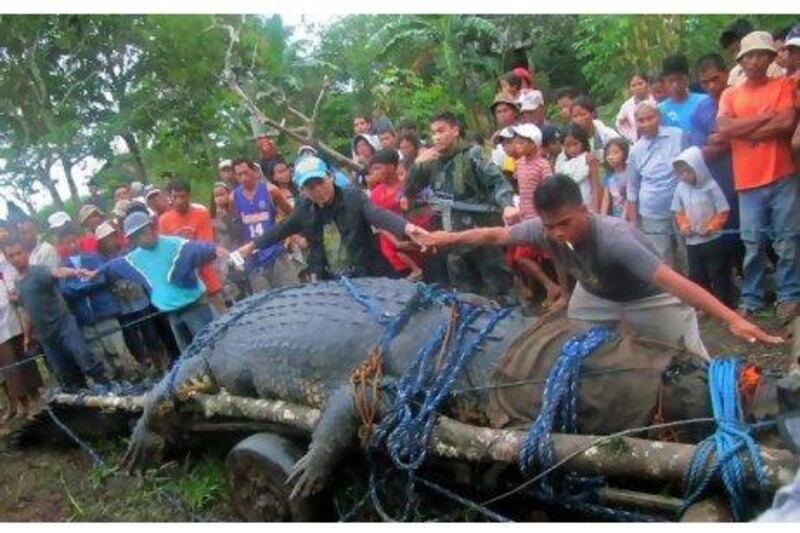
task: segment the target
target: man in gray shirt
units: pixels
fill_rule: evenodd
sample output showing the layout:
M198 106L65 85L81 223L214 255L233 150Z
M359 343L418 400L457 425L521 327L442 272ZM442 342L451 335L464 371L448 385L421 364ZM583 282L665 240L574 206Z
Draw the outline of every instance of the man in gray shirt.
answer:
M630 224L620 219L590 213L583 204L579 186L568 176L557 174L543 181L534 192L534 204L540 216L509 227L482 228L455 233L415 231L412 238L424 247L450 246L459 244L480 245L532 245L542 248L553 257L562 289L562 298L554 304L556 308L568 307L568 317L596 325L610 325L621 320L643 335L675 344L682 343L691 351L704 357L709 357L700 337L695 307L727 323L732 333L751 342L781 343L782 339L769 335L724 305L702 288L674 271L661 261L649 240ZM567 272L577 279L577 283L570 299L566 281Z

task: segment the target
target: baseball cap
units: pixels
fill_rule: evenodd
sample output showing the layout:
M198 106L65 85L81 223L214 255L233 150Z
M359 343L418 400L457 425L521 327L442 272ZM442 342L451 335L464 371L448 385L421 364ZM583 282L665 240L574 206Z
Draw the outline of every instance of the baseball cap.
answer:
M563 135L561 131L556 127L552 125L547 125L543 127L541 132L542 136L542 144L546 145L556 141L559 141L563 139Z
M316 178L325 178L328 174L328 167L324 161L317 157L311 156L306 156L295 163L294 180L295 184L299 187L303 187L308 180Z
M800 23L791 29L787 35L784 42L784 46L800 47Z
M768 51L777 54L772 36L769 32L763 31L755 31L748 34L742 38L739 52L735 60L739 61L746 54L753 51Z
M515 135L529 140L533 142L538 146L541 146L542 140L542 134L538 127L532 124L522 124L511 127L512 130Z
M102 214L99 208L92 204L87 204L82 206L78 214L78 220L80 224L84 224L89 217L94 214Z
M58 211L50 215L47 220L50 229L57 229L72 221L71 217L66 212L62 211Z
M129 200L119 200L115 205L113 211L114 215L119 218L124 218L127 214L128 209L132 202Z
M532 83L531 75L527 69L523 67L517 67L512 70L512 73L518 77L527 81L529 84Z
M124 237L129 238L142 229L152 224L151 218L147 213L140 211L135 211L125 218L123 223Z
M95 236L99 241L114 234L116 230L113 225L109 222L105 221L98 226L95 230Z
M541 92L537 90L533 90L528 92L523 93L520 98L520 111L533 111L544 105L544 101L543 96Z
M224 168L228 167L232 167L232 160L228 159L224 159L219 162L218 166L218 170L222 170Z
M157 188L152 188L147 191L145 195L145 199L146 201L150 199L151 197L161 193L161 189Z
M297 156L305 155L309 154L317 156L318 152L313 146L309 145L300 145L297 151Z
M496 135L502 139L511 139L515 136L514 135L513 127L507 127L500 130L500 132Z

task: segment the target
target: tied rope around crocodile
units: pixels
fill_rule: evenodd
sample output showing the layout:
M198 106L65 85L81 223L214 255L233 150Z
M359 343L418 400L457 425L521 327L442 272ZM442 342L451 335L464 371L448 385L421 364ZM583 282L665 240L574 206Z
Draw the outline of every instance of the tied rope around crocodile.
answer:
M714 478L720 478L728 498L734 519L738 521L746 520L752 516L753 510L745 493L746 469L741 456L746 456L760 495L766 494L766 467L761 457L758 445L751 435L751 430L744 420L738 381L742 363L738 358L718 358L711 361L708 372L709 391L714 416L717 427L714 433L699 444L684 477L684 503L681 510L681 515L704 494Z
M454 386L456 380L481 344L499 322L509 314L510 310L491 307L477 307L458 299L455 295L438 291L424 284L418 284L416 293L395 318L378 309L369 298L359 292L348 278L342 277L341 285L384 329L378 349L380 354L387 354L392 340L402 329L414 312L437 302L455 309L425 342L398 382L385 384L392 391L394 400L388 411L372 434L367 445L372 465L368 494L373 506L384 520L394 520L384 510L378 494L374 455L385 443L394 466L407 473L406 488L406 504L401 520L408 520L415 497L415 473L425 460L427 453L427 445L435 423L437 411ZM467 331L481 315L487 315L487 323L469 340ZM484 508L482 514L493 519L503 518ZM365 497L357 507L367 502Z

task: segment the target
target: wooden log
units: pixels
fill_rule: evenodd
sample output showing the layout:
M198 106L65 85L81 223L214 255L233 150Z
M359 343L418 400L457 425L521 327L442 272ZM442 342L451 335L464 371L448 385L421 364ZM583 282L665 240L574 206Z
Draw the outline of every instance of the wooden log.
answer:
M677 517L683 503L683 500L669 496L651 494L628 490L605 487L601 487L597 492L601 503L615 507L634 508L667 515Z
M628 437L603 437L588 435L553 434L554 456L556 462L571 457L562 468L584 475L602 475L613 478L624 478L680 484L696 449L694 445L657 441ZM515 463L526 433L521 431L503 430L468 425L444 416L439 416L429 447L431 453L439 457L477 462ZM319 410L277 400L257 399L234 396L223 391L215 395L192 393L184 408L197 410L207 418L218 417L241 418L253 421L270 422L287 426L307 434L312 432L320 416ZM792 481L798 464L790 451L761 447L761 455L767 470L767 485L771 492ZM101 409L140 412L144 397L84 397L79 400L72 395L57 395L54 400L66 404L80 404Z
M689 507L681 518L680 522L733 522L733 516L727 504L724 499L718 496L712 496L699 501Z
M790 350L791 362L788 370L789 374L800 374L800 317L794 317L787 326L787 330L788 335L791 339L791 346Z

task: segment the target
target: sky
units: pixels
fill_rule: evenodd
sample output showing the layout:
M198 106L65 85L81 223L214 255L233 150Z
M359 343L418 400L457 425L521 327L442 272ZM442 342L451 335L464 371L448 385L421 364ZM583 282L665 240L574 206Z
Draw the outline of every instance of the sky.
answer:
M295 12L282 12L278 11L277 14L281 15L285 25L293 27L295 39L309 39L312 46L316 43L315 34L308 31L305 25L310 24L315 25L326 24L335 19L338 15L328 14L302 14ZM88 194L86 183L91 176L101 168L103 162L92 158L87 158L83 163L73 169L73 174L76 178L79 193L83 196ZM56 165L51 171L51 176L56 182L56 186L62 197L67 197L69 193L67 182L63 169L60 165ZM30 197L33 204L38 210L52 203L51 197L45 189ZM7 214L6 196L13 189L6 187L0 187L0 197L4 200L0 202L0 218L5 218Z

